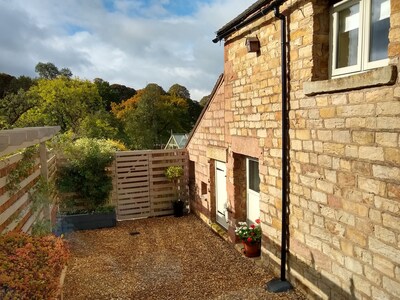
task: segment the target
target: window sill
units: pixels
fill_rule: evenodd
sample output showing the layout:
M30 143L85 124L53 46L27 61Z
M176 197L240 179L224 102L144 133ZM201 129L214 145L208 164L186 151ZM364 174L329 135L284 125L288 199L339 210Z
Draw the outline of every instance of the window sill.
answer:
M391 85L395 83L397 78L397 70L396 66L392 65L391 66L387 66L352 75L346 77L342 77L328 80L308 82L304 82L303 87L305 95L310 96L320 94L328 93L339 92L357 89L380 86L385 85Z

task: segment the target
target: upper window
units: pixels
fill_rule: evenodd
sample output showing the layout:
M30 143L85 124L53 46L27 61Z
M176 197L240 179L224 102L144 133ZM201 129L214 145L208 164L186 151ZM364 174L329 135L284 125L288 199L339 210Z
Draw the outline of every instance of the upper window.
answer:
M334 5L332 10L331 17L331 77L338 76L350 73L359 72L388 64L388 53L390 18L390 0L345 0Z

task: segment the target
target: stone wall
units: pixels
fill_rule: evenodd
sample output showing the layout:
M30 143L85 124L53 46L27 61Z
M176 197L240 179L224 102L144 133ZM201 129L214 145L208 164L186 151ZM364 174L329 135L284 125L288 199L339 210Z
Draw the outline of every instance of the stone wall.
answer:
M338 79L328 80L329 26L329 1L288 1L281 11L288 17L289 39L288 53L290 142L289 245L288 265L289 281L307 290L310 297L330 299L400 299L400 86L398 78L400 46L400 1L391 1L391 22L389 52L390 66ZM208 180L213 171L209 166L213 158L203 156L210 145L216 145L227 149L227 187L231 209L230 233L232 238L235 222L243 217L242 190L235 186L235 156L242 155L258 158L260 163L261 215L263 234L263 258L266 264L278 272L279 268L281 224L281 117L280 22L270 14L229 37L225 43L224 83L219 87L188 145L191 160L196 162L196 180ZM257 36L261 45L260 53L248 53L245 46L245 37ZM207 219L213 218L209 206ZM198 202L198 207L206 207L205 203Z

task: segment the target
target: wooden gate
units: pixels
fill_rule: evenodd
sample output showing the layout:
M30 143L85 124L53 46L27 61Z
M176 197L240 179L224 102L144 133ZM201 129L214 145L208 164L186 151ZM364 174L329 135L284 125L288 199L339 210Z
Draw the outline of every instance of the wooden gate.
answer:
M176 195L173 183L168 180L164 175L165 169L169 166L182 166L184 169L184 175L178 184L178 191L180 199L187 201L188 197L188 180L187 153L186 149L175 149L173 150L157 150L135 151L120 151L116 153L115 168L116 180L117 216L118 220L123 220L155 216L168 215L173 213L172 206L172 201L176 199Z

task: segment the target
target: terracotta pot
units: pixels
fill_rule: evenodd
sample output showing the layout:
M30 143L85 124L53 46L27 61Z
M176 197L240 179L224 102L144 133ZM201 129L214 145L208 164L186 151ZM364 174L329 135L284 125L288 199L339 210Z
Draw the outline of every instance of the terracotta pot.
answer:
M260 256L261 250L261 244L259 243L255 243L243 242L244 244L244 253L246 257L256 257Z

